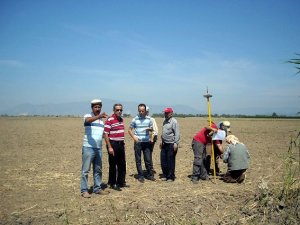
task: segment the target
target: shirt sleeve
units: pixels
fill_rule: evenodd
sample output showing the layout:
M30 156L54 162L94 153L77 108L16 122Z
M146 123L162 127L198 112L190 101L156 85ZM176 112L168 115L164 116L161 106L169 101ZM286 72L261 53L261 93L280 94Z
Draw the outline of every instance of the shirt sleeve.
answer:
M180 139L180 135L179 126L178 122L175 120L175 122L173 124L174 127L173 127L175 134L174 133L175 138L174 142L177 144L179 144Z
M153 133L154 135L158 135L158 129L157 124L154 118L152 119L153 125Z
M228 163L228 160L230 152L230 148L228 145L223 155L223 161L224 163Z
M104 133L109 134L111 129L111 121L110 123L109 119L105 122L104 129Z

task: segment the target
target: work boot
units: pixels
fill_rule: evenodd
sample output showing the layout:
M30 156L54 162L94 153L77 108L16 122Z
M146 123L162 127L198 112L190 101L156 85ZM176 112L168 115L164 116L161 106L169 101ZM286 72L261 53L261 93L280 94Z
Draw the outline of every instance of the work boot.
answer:
M245 180L245 176L246 177L244 173L237 179L238 184L239 183L241 183Z
M87 192L82 192L81 195L83 198L91 198L91 194L90 194Z
M115 185L110 185L110 188L117 191L122 191L120 187L118 185L114 184Z
M106 190L98 189L100 190L95 191L94 194L101 195L108 195L110 192Z

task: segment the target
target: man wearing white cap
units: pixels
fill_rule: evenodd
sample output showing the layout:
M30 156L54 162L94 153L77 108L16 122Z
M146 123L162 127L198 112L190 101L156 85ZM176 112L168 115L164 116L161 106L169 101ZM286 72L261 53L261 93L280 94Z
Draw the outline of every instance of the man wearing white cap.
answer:
M217 124L218 129L218 132L213 134L212 138L214 147L214 158L216 173L217 176L220 176L221 174L220 168L218 163L219 159L224 152L222 144L222 141L225 140L226 136L230 134L228 133L231 133L230 126L230 122L228 121L222 121ZM209 153L206 157L205 161L207 169L207 172L210 173L211 157L211 145L209 145L208 144L207 149ZM223 135L218 135L221 134Z
M230 127L231 125L229 121L222 121L218 123L218 128L224 130L226 132L226 136L230 134L228 133L231 133Z
M90 199L91 195L88 191L88 176L92 163L93 165L93 176L94 180L93 193L98 194L107 194L107 192L101 189L102 177L102 139L104 128L104 122L100 119L108 117L105 112L101 113L102 103L101 99L93 99L91 103L92 112L84 116L84 122L85 132L83 141L82 154L82 162L81 183L80 187L81 189L81 193L82 197Z

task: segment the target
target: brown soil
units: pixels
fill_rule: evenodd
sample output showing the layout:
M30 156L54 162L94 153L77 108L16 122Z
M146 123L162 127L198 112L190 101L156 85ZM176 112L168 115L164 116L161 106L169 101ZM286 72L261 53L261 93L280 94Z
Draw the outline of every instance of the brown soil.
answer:
M0 190L1 198L0 224L251 224L255 223L260 224L287 223L296 224L300 221L272 221L270 217L256 216L262 211L253 211L257 206L256 200L258 184L264 180L270 188L282 186L283 159L288 149L291 136L299 132L300 120L246 119L230 119L233 133L237 135L241 141L248 146L251 156L251 167L247 172L247 176L244 184L228 184L213 178L209 181L204 181L196 185L191 183L189 177L192 169L193 155L190 144L195 133L207 124L206 118L178 118L181 134L181 142L176 161L176 173L177 179L172 183L162 182L158 178L160 172L159 149L156 145L154 152L154 164L157 180L153 182L146 180L144 184L139 183L134 177L136 173L132 140L126 134L127 168L127 182L131 188L124 188L121 192L113 191L107 196L94 196L90 199L81 198L79 189L81 162L81 149L83 133L83 123L81 118L30 118L26 117L14 118L1 117L0 121L1 167L2 172ZM103 182L107 183L108 169L107 151L103 150ZM157 122L160 128L163 119L158 117ZM222 172L226 172L226 165L221 163ZM127 118L126 123L127 130L131 119ZM93 177L90 175L90 185Z

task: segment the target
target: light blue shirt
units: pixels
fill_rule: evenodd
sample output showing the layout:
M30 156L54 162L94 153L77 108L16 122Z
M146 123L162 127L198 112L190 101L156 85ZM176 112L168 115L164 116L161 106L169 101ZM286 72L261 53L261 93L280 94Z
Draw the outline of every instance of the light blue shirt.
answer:
M153 124L150 117L148 116L144 117L136 116L132 121L129 127L134 129L134 135L138 137L140 142L149 142L150 140L149 130L147 130L148 128L153 129Z

